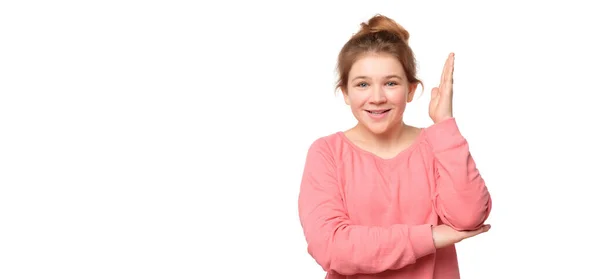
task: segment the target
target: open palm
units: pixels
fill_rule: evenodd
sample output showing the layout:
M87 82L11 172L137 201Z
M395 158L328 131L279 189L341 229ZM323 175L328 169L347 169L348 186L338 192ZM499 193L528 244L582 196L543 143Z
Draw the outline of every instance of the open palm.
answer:
M454 53L450 53L444 65L442 74L439 86L432 89L431 95L431 99L429 107L429 114L434 123L438 123L445 120L453 117L452 105L453 91L453 82L454 60Z

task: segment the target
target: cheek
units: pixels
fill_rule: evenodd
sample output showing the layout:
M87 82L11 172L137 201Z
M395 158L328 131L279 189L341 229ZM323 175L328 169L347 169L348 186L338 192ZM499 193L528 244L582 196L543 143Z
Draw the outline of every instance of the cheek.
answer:
M364 106L368 101L368 99L367 98L355 95L351 98L349 98L349 104L352 109L362 109Z
M407 96L408 91L403 89L399 89L401 90L395 90L391 91L388 95L388 102L392 103L397 107L405 107L407 102L407 99L408 95Z

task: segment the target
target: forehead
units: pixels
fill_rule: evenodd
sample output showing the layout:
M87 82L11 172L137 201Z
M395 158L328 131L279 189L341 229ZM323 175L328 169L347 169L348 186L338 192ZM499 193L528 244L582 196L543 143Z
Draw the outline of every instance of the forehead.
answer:
M375 78L388 76L391 75L397 75L403 77L405 76L404 70L401 63L393 56L385 54L366 54L357 59L351 68L349 74L350 79L357 76L363 76Z

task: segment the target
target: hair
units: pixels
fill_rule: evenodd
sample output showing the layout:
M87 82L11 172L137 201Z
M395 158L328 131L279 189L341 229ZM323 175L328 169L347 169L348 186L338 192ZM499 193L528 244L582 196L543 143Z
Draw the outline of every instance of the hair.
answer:
M350 69L357 60L366 54L372 53L379 54L384 53L394 56L402 65L409 83L413 84L416 83L423 85L422 81L416 77L416 61L413 52L408 43L409 37L409 32L392 19L382 15L378 14L371 18L366 22L361 23L361 29L348 40L339 53L337 63L338 81L335 89L347 90Z

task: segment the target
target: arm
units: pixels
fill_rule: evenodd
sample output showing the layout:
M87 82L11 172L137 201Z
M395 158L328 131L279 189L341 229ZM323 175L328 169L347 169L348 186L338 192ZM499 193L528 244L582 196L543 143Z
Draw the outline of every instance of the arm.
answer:
M344 275L350 275L359 273L370 274L396 269L415 263L418 258L435 252L431 224L413 226L401 225L394 225L387 227L363 226L352 223L349 219L343 200L336 175L336 167L331 153L326 143L319 139L309 149L302 178L299 197L299 216L308 246L308 252L325 271L332 271Z
M443 222L456 230L474 230L481 227L491 212L491 198L485 183L480 174L471 155L467 141L460 133L455 118L451 118L426 128L425 133L434 157L433 169L435 177L436 186L433 192L433 199L434 207Z

